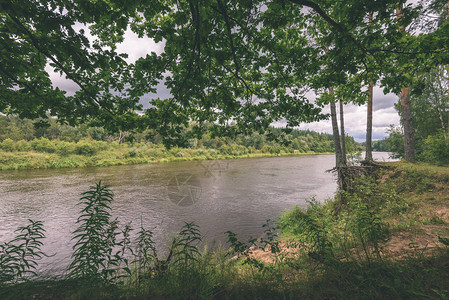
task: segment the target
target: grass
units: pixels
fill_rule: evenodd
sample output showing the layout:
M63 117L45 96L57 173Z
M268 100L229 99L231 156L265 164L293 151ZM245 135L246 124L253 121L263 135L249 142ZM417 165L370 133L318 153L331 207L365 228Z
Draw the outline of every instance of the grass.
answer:
M130 277L117 281L86 280L82 278L24 282L5 286L0 290L0 299L199 299L432 299L449 299L449 247L438 238L449 238L449 189L448 170L424 164L388 163L386 167L369 177L362 177L353 193L344 195L343 201L337 198L323 203L312 201L305 210L296 207L284 213L275 225L269 221L264 227L266 235L256 240L240 241L236 235L229 233L230 248L206 249L199 246L198 234L189 239L185 233L180 241L184 246L173 252L171 259L164 258L165 264L153 264L142 272L136 272L136 265ZM278 230L282 236L277 237Z

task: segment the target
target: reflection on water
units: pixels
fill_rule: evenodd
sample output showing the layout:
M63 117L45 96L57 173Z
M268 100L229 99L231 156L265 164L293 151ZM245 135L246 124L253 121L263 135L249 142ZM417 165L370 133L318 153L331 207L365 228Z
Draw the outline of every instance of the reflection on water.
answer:
M333 167L335 158L331 155L260 158L219 161L184 162L147 165L47 170L5 171L0 173L0 242L13 238L15 229L26 224L28 219L43 221L46 234L43 250L52 257L40 260L40 271L46 274L62 274L70 261L73 243L70 239L71 233L76 227L75 223L79 209L77 205L80 194L100 180L111 187L115 195L112 205L113 216L119 218L121 225L130 222L135 229L142 225L153 230L156 242L163 247L168 238L186 222L194 222L200 226L205 242L225 242L225 231L230 230L237 233L242 239L260 235L263 231L261 226L267 219L276 217L283 211L295 205L306 206L306 200L312 197L322 200L332 196L336 189L336 184L332 174L324 172ZM373 153L380 159L389 157L384 153Z

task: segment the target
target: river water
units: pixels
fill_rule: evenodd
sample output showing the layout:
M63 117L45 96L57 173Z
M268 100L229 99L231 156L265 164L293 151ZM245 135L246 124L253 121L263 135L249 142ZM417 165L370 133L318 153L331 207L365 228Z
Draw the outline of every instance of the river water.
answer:
M242 240L247 240L250 236L257 237L263 233L262 226L266 220L276 218L285 210L297 205L303 207L307 205L307 200L314 198L320 201L332 197L336 190L335 176L325 171L334 167L335 159L333 155L313 155L305 156L240 159L236 160L179 162L157 164L69 169L5 171L0 171L0 242L8 241L15 235L14 230L27 224L28 219L43 221L46 232L43 249L50 257L39 260L39 272L43 275L63 275L71 259L72 248L71 233L76 227L76 221L80 208L77 204L81 193L100 180L114 191L114 200L111 206L113 216L118 218L122 226L130 221L133 228L138 229L141 225L153 231L156 243L162 247L185 222L194 222L200 226L204 241L210 245L226 242L225 230L235 231ZM388 153L373 153L376 160L388 160Z

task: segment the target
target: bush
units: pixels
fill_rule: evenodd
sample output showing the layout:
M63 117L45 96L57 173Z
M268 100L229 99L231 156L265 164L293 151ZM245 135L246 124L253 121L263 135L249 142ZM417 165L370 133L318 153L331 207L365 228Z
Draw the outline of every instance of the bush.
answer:
M93 155L97 153L98 151L98 149L93 142L89 142L89 141L84 140L79 142L76 145L76 153L80 155Z
M435 135L429 136L424 140L423 145L423 150L421 154L421 158L425 161L436 164L445 164L445 165L449 164L449 138L444 132L440 132Z
M11 152L15 150L15 144L13 140L9 138L6 138L2 143L1 141L0 146L4 151L8 151Z
M56 148L55 143L54 143L46 138L40 138L38 139L33 139L35 140L31 141L31 145L34 150L40 152L52 153L56 152Z
M76 152L76 147L75 143L62 141L60 141L56 143L56 152L61 155L67 155L72 154Z
M28 142L24 140L19 140L21 141L16 142L15 147L16 151L30 151L32 148L29 142Z
M389 138L388 136L385 140L386 147L391 154L392 158L400 158L404 156L404 136L400 128L394 127L395 126L390 126L390 127L387 131L388 134L389 132Z

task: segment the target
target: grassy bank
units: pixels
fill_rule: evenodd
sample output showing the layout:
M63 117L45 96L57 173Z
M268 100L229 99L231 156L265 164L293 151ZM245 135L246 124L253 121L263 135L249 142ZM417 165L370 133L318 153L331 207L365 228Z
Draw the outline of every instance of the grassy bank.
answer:
M100 267L73 273L68 279L59 280L5 283L0 290L1 299L82 299L86 298L107 299L199 299L387 299L448 299L449 295L449 193L449 169L422 164L389 163L369 177L362 177L357 181L353 192L323 203L311 201L306 210L297 207L285 212L278 222L268 222L264 225L265 235L257 239L242 242L235 234L228 232L229 241L227 247L213 250L202 248L200 230L193 224L186 224L163 255L152 250L151 235L148 231L139 231L140 240L129 244L138 260L134 262L112 260L117 268L109 274ZM119 239L126 230L122 229L121 233L115 236L116 245L122 250L126 239ZM96 259L108 258L106 250L104 257L97 255L103 250L98 250L91 255ZM106 234L100 241L107 245L108 238ZM73 257L84 257L82 251ZM123 265L130 265L129 273ZM104 226L111 228L107 221Z
M82 140L76 143L42 138L31 141L18 141L6 140L1 143L0 156L0 170L63 168L70 168L96 166L105 166L139 164L178 161L227 159L274 156L285 156L311 154L324 154L308 151L299 151L291 148L278 146L265 146L260 149L233 144L220 146L216 149L200 148L176 148L167 149L161 145L151 145L143 143L123 143L88 140Z

